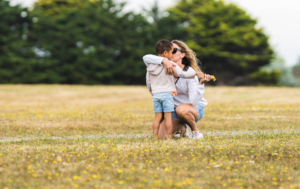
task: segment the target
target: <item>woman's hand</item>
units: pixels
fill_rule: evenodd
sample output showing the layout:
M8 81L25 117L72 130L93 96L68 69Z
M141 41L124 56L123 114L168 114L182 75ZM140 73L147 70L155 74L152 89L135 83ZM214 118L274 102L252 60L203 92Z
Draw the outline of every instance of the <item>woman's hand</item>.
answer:
M204 77L200 80L199 84L201 84L201 85L205 82L209 82L213 77L212 76L208 74L204 74Z

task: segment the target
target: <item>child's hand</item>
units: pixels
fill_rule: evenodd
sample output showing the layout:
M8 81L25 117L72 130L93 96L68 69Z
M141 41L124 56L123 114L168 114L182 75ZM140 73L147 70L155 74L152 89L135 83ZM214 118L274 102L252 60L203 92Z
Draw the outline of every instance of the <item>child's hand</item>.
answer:
M177 64L171 61L173 65L174 68L175 66L176 68Z
M173 62L170 61L166 58L164 58L162 62L163 66L164 65L166 72L166 74L173 75L173 73L175 73Z

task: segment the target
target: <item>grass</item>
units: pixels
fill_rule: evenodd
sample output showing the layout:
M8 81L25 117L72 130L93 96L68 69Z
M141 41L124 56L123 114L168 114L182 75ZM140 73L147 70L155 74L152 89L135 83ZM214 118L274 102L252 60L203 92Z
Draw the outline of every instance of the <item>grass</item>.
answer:
M123 138L65 139L61 140L39 139L30 141L6 142L0 142L0 188L182 188L300 188L300 166L299 162L300 154L300 134L294 133L279 133L272 135L267 134L235 136L207 137L203 140L195 141L184 139L179 139L167 141L148 138ZM146 87L102 86L71 86L53 85L49 86L3 85L0 88L0 104L2 108L0 115L0 138L39 137L43 138L49 136L76 136L126 134L151 134L151 124L153 117L151 101L151 97L148 93ZM206 87L205 97L209 103L205 110L204 117L197 124L200 130L204 132L217 131L233 131L283 129L300 129L300 88L246 87L237 88L231 87Z

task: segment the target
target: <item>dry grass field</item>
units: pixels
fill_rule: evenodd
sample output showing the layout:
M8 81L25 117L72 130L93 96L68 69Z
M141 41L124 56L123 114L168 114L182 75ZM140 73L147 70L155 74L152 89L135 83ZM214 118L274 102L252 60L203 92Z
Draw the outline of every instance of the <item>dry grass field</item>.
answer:
M285 130L292 130L287 133L248 135L222 136L218 137L208 136L203 140L177 139L167 141L148 138L90 138L54 140L50 137L82 136L102 136L126 134L151 134L152 130L151 126L154 115L152 111L151 97L145 87L135 86L84 86L50 85L0 85L0 189L31 188L189 188L300 188L300 134L292 131L300 128L300 88L252 87L207 87L204 97L208 100L209 104L205 109L204 117L197 123L198 127L203 133L220 131ZM39 137L39 139L27 141L21 139L25 137L30 138ZM11 139L20 139L16 141L4 141Z

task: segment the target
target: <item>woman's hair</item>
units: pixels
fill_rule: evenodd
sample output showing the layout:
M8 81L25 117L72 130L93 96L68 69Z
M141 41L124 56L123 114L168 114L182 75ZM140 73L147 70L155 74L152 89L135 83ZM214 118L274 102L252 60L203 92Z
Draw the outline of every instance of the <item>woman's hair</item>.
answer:
M202 72L198 65L198 63L201 64L201 63L196 57L196 55L194 51L187 46L184 42L177 40L172 40L171 43L175 43L176 44L180 47L180 51L183 53L185 53L185 57L182 60L182 64L192 67L195 71L200 71Z

